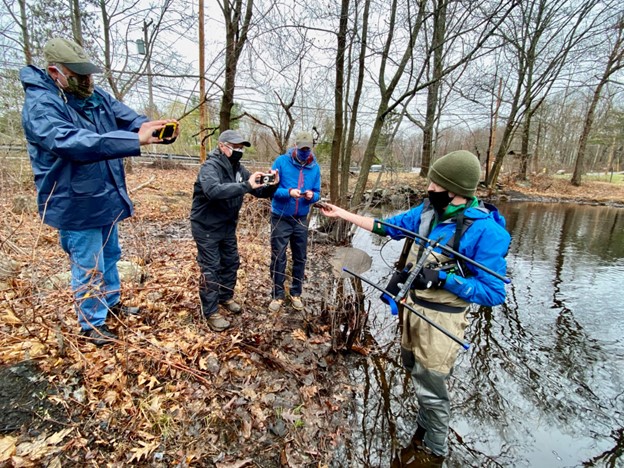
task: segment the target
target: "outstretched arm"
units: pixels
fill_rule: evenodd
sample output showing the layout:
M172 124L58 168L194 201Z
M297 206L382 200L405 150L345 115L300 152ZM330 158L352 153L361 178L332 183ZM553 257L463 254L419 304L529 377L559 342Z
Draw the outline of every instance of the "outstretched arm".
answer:
M328 217L337 217L354 224L369 231L373 231L374 223L374 218L362 216L348 211L332 204L326 203L321 209L322 214Z

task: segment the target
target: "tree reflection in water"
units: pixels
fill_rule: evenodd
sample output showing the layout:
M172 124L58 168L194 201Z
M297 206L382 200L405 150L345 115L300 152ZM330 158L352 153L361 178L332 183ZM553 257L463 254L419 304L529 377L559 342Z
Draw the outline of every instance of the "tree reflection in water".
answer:
M621 304L624 269L624 219L620 210L603 207L524 203L498 206L506 217L513 240L508 259L511 280L506 304L493 308L472 306L467 337L471 343L471 349L461 355L450 381L453 409L450 439L451 452L444 466L619 466L624 448L624 365L624 311ZM336 454L336 466L389 466L393 456L409 443L414 430L418 405L412 391L412 385L400 365L397 321L377 299L376 294L369 292L372 310L371 333L380 345L378 353L365 359L353 358L352 379L358 383L352 424L353 442ZM370 233L358 232L354 244L373 255L373 268L368 276L378 275L376 279L383 285L389 273L379 255L379 245L370 241ZM392 264L400 252L401 243L392 242L382 250L385 261Z

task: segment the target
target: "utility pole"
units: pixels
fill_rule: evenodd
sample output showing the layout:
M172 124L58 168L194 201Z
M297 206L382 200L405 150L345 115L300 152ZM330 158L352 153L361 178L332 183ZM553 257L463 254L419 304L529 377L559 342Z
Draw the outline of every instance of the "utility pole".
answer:
M145 45L146 63L146 69L147 73L148 85L149 106L147 114L150 119L154 119L155 115L154 114L155 109L153 97L152 75L151 66L151 49L150 44L148 40L148 29L152 24L154 20L150 20L149 23L144 19L143 25L144 41Z
M199 0L199 11L198 9L199 23L198 33L199 39L199 103L200 119L199 124L200 154L200 162L204 162L206 158L206 147L204 138L204 134L206 126L206 106L205 97L206 93L205 88L205 63L204 50L205 46L204 27L204 0Z

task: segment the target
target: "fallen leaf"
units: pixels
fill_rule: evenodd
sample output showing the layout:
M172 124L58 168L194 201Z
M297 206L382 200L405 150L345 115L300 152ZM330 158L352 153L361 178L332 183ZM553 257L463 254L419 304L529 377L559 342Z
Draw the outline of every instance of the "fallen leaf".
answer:
M302 330L301 329L297 329L292 332L292 337L301 341L307 341L307 337L306 333Z
M352 345L351 350L364 356L368 356L370 352L370 349L368 348L357 345L353 344L355 345Z
M15 453L16 447L16 438L9 436L5 436L7 437L0 438L0 462L6 461Z
M144 457L147 459L150 454L159 446L159 443L157 442L148 443L143 441L139 441L139 444L143 447L136 447L129 449L133 454L128 461L131 462L134 460L139 461Z
M242 424L242 434L245 439L249 439L251 436L251 431L252 425L251 421L247 419L243 419Z
M246 459L244 460L238 461L230 463L217 463L216 466L218 468L242 468L246 466L250 465L253 463L253 459Z
M0 322L1 322L8 325L13 324L18 324L22 323L20 319L16 316L14 314L11 310L6 310L6 311L2 316Z

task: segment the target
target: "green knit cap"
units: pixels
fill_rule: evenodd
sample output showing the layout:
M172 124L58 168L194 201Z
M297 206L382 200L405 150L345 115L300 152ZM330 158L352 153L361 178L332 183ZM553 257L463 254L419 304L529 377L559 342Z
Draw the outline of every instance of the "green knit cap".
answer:
M428 176L431 181L451 192L466 198L474 197L480 178L481 170L479 161L477 157L469 151L461 150L449 153L441 158L434 162L429 171Z

